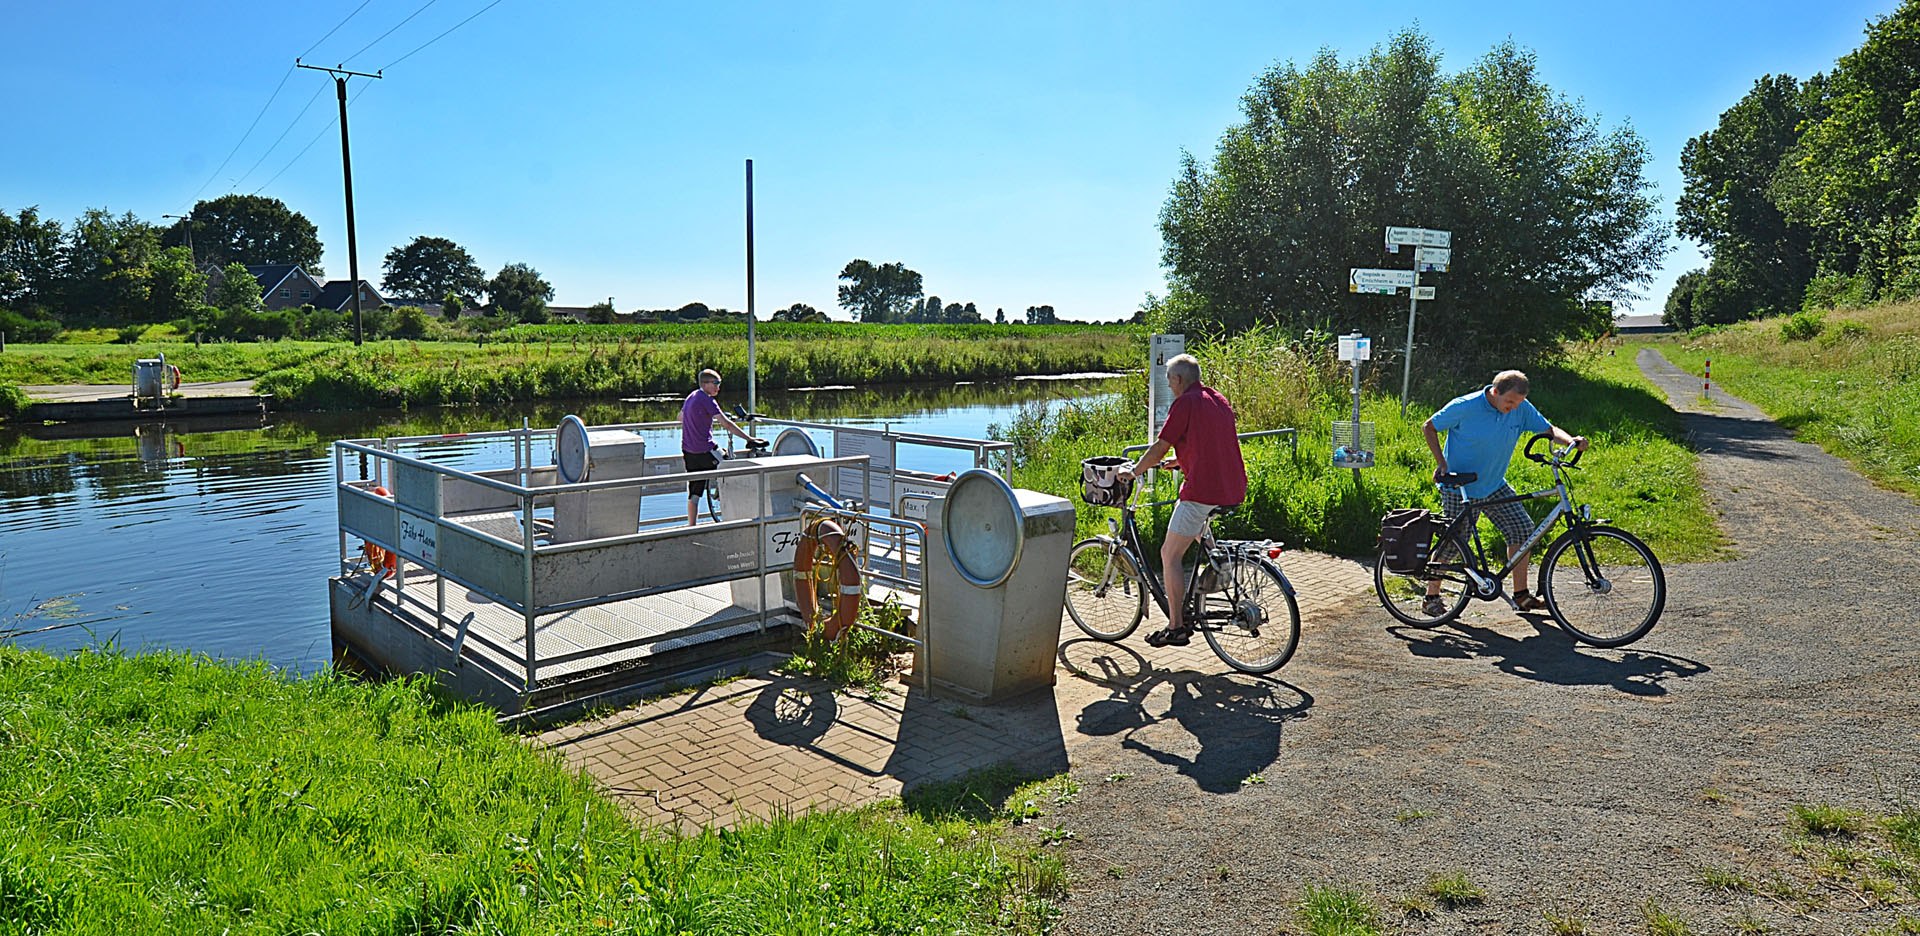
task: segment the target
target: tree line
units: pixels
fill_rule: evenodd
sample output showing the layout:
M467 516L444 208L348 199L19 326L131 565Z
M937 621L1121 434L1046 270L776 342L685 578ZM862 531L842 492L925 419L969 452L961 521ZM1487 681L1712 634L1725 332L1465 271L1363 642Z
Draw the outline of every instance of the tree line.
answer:
M1678 231L1703 245L1709 264L1681 276L1666 299L1665 319L1684 329L1842 305L1859 305L1920 295L1920 0L1906 0L1893 12L1869 23L1861 46L1838 59L1831 70L1802 80L1786 75L1766 75L1719 117L1716 127L1688 141L1680 158L1686 186L1675 207Z
M922 275L897 261L877 265L865 259L854 259L845 266L838 277L843 282L837 288L838 304L861 322L975 324L987 321L972 302L943 304L938 296L924 294ZM1028 324L1055 324L1058 320L1052 305L1028 306L1024 320ZM994 324L1007 324L1005 308L998 308L994 316Z

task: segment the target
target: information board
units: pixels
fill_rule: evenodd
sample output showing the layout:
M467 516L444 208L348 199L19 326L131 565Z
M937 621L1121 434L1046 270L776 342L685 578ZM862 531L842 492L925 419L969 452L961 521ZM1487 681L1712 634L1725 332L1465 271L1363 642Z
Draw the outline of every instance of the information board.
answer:
M1166 382L1166 362L1184 353L1184 335L1172 334L1155 334L1150 337L1149 356L1149 411L1148 436L1149 441L1157 438L1159 429L1164 423L1172 400L1171 391Z

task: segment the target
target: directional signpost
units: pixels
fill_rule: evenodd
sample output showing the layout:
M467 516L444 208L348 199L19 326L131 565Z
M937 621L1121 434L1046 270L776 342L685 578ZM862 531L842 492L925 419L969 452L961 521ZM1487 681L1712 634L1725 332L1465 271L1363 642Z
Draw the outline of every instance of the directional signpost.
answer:
M1418 274L1424 272L1446 273L1451 263L1451 231L1389 226L1385 232L1385 247L1388 252L1397 253L1401 245L1415 247L1413 269L1406 272L1410 278L1407 284L1410 288L1409 319L1403 369L1401 412L1405 415L1409 390L1413 337L1418 302L1422 299L1432 300L1435 296L1434 287L1417 285Z
M1403 270L1368 268L1352 268L1350 272L1349 292L1393 295L1398 288L1413 288L1416 284L1417 274L1411 270Z

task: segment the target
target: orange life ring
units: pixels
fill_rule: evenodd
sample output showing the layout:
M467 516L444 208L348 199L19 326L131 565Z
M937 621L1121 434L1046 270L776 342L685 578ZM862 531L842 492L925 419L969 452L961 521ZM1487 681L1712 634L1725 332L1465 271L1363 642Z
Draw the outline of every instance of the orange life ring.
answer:
M371 569L384 571L378 571L381 577L397 571L398 557L396 553L370 542L363 542L361 550ZM383 487L377 485L371 489L371 493L383 497L391 498L391 493Z
M177 391L181 384L181 370L175 365L168 365L171 378L171 384L170 391Z
M857 622L864 595L859 568L852 551L855 547L840 525L831 519L823 518L811 525L800 537L794 565L796 605L806 626L811 629L819 613L813 578L816 549L823 548L834 557L838 592L831 615L821 623L822 635L829 640L837 639Z

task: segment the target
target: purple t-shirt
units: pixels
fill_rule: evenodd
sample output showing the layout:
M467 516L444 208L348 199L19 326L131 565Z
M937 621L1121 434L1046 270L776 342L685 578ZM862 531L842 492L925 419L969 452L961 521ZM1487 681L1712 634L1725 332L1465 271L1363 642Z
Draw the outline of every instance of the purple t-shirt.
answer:
M682 448L684 453L707 453L715 448L711 435L714 418L722 413L716 400L702 389L696 388L685 400L681 413L682 435Z

